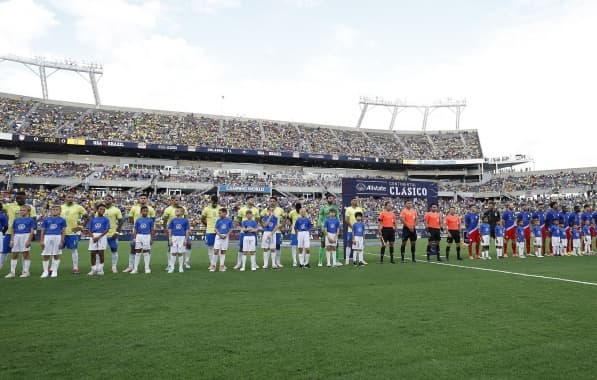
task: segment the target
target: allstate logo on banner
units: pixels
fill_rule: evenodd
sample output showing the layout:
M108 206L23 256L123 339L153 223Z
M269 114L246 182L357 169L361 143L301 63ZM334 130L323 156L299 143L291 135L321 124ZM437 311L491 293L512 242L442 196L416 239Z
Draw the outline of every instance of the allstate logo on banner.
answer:
M356 187L357 191L362 192L366 191L367 187L363 182L358 182L356 185Z

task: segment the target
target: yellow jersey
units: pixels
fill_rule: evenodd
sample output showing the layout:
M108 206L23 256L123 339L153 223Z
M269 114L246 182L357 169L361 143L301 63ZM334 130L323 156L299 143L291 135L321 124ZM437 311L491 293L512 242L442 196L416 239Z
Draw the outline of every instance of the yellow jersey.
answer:
M360 207L354 207L350 206L345 209L345 221L348 220L347 226L348 228L348 232L352 232L352 230L351 225L355 223L356 223L355 213L359 212L364 215L364 210Z
M250 207L244 206L239 209L238 216L237 216L240 220L242 222L248 219L246 217L246 212L251 209L254 219L256 219L260 214L259 215L259 210L256 206Z
M162 216L162 219L166 219L164 225L167 226L170 220L171 220L176 217L175 210L176 212L176 208L172 206L169 206L164 209ZM183 205L182 209L184 210L183 217L187 217L188 215L187 210Z
M291 222L291 234L296 234L295 228L295 224L297 220L297 219L301 217L299 212L296 211L296 209L294 209L289 212L288 216Z
M7 234L13 234L13 226L14 220L20 216L20 206L15 201L8 204L3 205L3 210L5 211L8 218L8 227ZM29 217L36 219L37 216L36 211L34 206L29 204L24 204L30 207L30 212Z
M283 220L286 216L286 214L282 208L281 207L277 207L275 208L274 209L273 214L278 220L278 226L282 225ZM263 209L260 214L261 218L262 218L268 215L268 211L267 209ZM278 233L280 233L279 230Z
M108 218L110 222L110 228L108 232L108 236L110 237L116 233L117 231L118 225L118 221L122 219L123 217L120 209L113 205L111 207L106 209L104 216Z
M133 219L133 223L135 223L141 216L141 205L137 204L133 205L130 210L128 216ZM148 209L148 217L150 218L154 218L156 217L156 213L155 209L151 206L147 205Z
M61 204L61 212L60 216L66 220L66 224L65 235L74 235L77 233L72 230L79 226L80 220L82 218L87 214L86 210L79 204L74 203L69 206L65 204Z
M217 204L215 208L211 205L207 205L202 211L201 216L206 219L206 233L210 234L215 233L215 226L216 222L219 217L219 211L221 207Z

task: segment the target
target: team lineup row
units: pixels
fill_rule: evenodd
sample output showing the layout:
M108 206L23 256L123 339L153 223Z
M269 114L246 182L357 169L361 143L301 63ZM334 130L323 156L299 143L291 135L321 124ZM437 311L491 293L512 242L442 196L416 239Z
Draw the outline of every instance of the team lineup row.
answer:
M568 215L570 226L559 226L562 215L552 203L550 211L531 213L525 210L515 216L510 206L492 226L486 211L481 223L475 206L471 206L464 219L470 258L489 258L489 237L495 237L498 259L507 255L507 242L512 239L512 255L521 257L530 254L530 241L532 236L536 257L545 255L545 238L550 237L552 250L551 255L574 254L590 254L594 231L592 220L585 215ZM81 234L88 236L92 268L90 275L103 275L104 250L109 246L112 252L112 271L117 273L118 251L117 239L123 220L121 210L113 204L112 196L106 196L102 203L97 204L92 217L88 217L84 208L74 203L72 194L67 194L63 204L52 207L50 214L41 221L42 277L57 276L62 248L70 249L73 257L73 272L78 273L78 244ZM258 269L255 256L258 231L263 231L261 242L265 269L271 257L271 268L282 268L280 250L281 240L280 225L286 217L290 219L292 228L291 241L293 266L310 269L310 232L313 227L305 209L299 204L287 216L272 197L269 206L260 212L248 197L246 206L241 208L238 217L241 234L236 269L244 270L250 258L252 271ZM5 232L3 253L0 257L0 269L6 260L8 252L12 252L11 269L6 277L15 278L19 255L23 256L23 269L21 277L29 277L30 260L29 251L36 227L35 209L26 204L23 193L18 193L14 202L3 206L0 215L0 231ZM226 271L225 256L228 249L230 233L234 225L225 208L219 206L217 197L213 196L210 204L202 211L202 222L206 227L206 239L210 260L209 271L215 271L219 260L219 271ZM156 233L154 226L155 211L147 202L147 197L142 195L128 214L134 225L129 264L125 272L138 273L140 260L144 258L146 274L150 272L150 248ZM178 259L178 270L182 272L190 266L190 225L186 209L175 201L163 212L168 234L168 272L173 273ZM441 230L446 228L448 235L445 256L448 260L452 243L456 243L457 259L461 259L460 218L452 207L444 218L435 205L423 217L429 240L426 256L435 255L440 260L439 243ZM326 204L320 210L317 225L322 234L318 265L323 265L324 256L328 266L338 266L342 263L338 240L341 225L339 217L340 213L333 195L328 195ZM362 221L363 211L356 198L346 210L344 222L347 226L345 264L352 258L355 265L366 265L363 255L363 242L366 226ZM394 263L395 232L399 225L392 204L388 201L379 216L379 235L381 242L380 262L384 260L386 247L389 247L390 262ZM416 262L415 255L417 212L408 201L400 214L402 230L401 261L404 261L406 244L410 239L412 260ZM581 231L578 225L582 220L584 224ZM50 256L53 261L50 269ZM480 246L483 250L479 257Z

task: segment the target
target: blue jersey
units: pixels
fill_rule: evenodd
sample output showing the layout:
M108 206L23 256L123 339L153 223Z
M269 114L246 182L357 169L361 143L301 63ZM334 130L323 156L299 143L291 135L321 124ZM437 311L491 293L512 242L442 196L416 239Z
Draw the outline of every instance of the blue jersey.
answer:
M597 211L592 214L593 223L597 224Z
M216 222L215 227L215 231L220 234L222 235L226 235L227 234L232 230L233 226L232 220L229 218L219 218Z
M362 237L364 236L365 228L365 224L361 222L357 222L352 225L353 232L353 236L358 237Z
M545 224L548 228L552 226L553 222L553 220L559 220L559 212L555 210L548 210L546 214Z
M338 232L339 226L339 220L335 218L329 218L325 220L324 224L324 228L327 233L335 234Z
M13 225L13 229L15 234L28 234L33 230L35 229L35 224L32 218L28 217L19 217L14 220Z
M496 225L495 230L495 234L496 238L498 237L502 238L504 237L505 229L502 225Z
M582 228L582 234L585 236L591 236L591 226L589 225L584 225Z
M550 233L552 237L559 237L560 235L560 231L559 226L554 225L552 224L549 228Z
M516 229L516 238L517 242L525 242L524 230L525 230L523 226L517 226Z
M580 225L580 217L578 213L573 212L568 215L568 221L567 226L572 227L575 225Z
M256 230L258 227L258 225L256 221L254 220L244 220L241 225L243 229L246 228L252 228ZM255 231L253 232L243 232L244 236L256 236L256 232Z
M509 230L515 226L515 213L509 210L507 210L502 213L502 218L504 222L504 226L506 230Z
M47 217L42 221L41 228L45 230L45 235L61 235L63 231L66 227L66 220L59 216L55 217L51 216Z
M542 237L542 228L539 224L539 226L533 226L532 229L532 234L536 237Z
M172 231L172 233L171 231L172 236L186 236L186 232L190 229L190 225L188 220L189 219L176 217L172 219L168 225L168 229Z
M482 223L480 226L480 233L483 237L484 236L490 235L490 228L491 228L490 224L486 223Z
M539 220L539 225L541 226L545 224L545 213L546 212L537 210L532 213L532 219L536 219Z
M6 214L7 213L1 212L0 215L0 233L3 233L8 227L8 218Z
M301 218L303 217L296 219L295 225L295 229L297 232L304 231L309 231L312 227L311 220L308 218Z
M560 231L560 238L563 239L567 239L566 228L561 226L559 227Z
M581 235L581 231L579 229L573 228L571 230L572 239L580 239Z
M521 211L517 216L517 221L522 220L523 224L522 226L526 228L526 227L530 226L531 216L531 215L529 212L525 211Z
M110 222L108 218L104 216L93 217L88 223L87 226L91 233L98 233L102 234L110 229Z
M583 213L582 211L581 217L580 217L583 227L586 221L587 220L592 221L592 213L590 212L584 211Z
M466 214L464 219L467 232L469 233L475 230L479 227L479 215L475 213L470 212Z
M568 222L569 216L570 213L560 212L559 216L559 220L560 226L566 227L568 226Z
M273 229L276 229L278 223L278 219L276 216L272 215L273 216L267 216L263 217L262 222L264 223L263 230L270 232L275 230Z
M135 229L137 233L137 234L146 235L150 235L153 228L154 222L153 218L148 218L150 217L145 218L141 217L135 222Z

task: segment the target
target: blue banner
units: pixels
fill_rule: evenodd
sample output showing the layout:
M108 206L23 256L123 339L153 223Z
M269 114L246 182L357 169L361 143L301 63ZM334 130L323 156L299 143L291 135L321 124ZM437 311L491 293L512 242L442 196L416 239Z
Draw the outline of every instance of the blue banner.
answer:
M229 193L258 193L271 194L271 187L267 186L256 186L234 185L218 185L218 191L222 193L228 192Z

